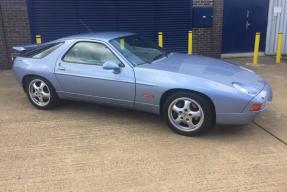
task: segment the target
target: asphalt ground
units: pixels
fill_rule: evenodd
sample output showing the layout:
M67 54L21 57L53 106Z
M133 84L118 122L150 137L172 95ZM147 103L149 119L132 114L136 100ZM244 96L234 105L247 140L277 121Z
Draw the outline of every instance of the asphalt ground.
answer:
M251 59L231 59L257 71L271 84L274 92L272 105L268 110L256 118L255 122L245 126L218 126L197 137L185 137L173 133L161 119L157 116L141 112L77 102L66 102L54 110L48 111L41 111L34 108L29 102L21 88L17 83L11 71L0 71L0 191L7 192L15 191L40 192L89 191L122 192L171 191L175 192L196 191L228 192L233 191L287 191L287 64L276 65L272 63L273 59L268 58L271 62L254 67L246 64ZM265 57L261 62L266 62Z

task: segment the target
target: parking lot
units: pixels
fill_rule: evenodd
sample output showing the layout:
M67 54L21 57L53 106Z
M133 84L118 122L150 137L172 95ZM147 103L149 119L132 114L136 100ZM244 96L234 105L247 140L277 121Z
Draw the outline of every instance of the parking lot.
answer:
M271 106L268 110L257 117L254 123L244 126L218 126L197 137L185 137L173 133L159 117L146 113L77 102L66 102L54 110L48 111L41 111L36 109L30 104L23 91L17 83L11 71L0 71L0 191L21 191L38 192L51 191L55 192L72 191L110 191L124 192L133 191L171 191L175 192L192 191L287 191L287 64L271 64L274 58L265 58L259 61L265 65L252 66L246 65L261 74L271 85L273 89L273 101ZM251 59L232 59L236 62L246 63Z

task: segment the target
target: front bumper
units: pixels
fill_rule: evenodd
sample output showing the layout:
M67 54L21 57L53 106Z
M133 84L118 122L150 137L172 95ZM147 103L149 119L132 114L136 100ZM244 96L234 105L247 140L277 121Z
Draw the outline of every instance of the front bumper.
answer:
M272 99L272 90L269 84L267 83L266 83L262 91L256 96L252 99L241 113L224 113L216 114L216 123L219 124L247 124L253 121L256 116L261 112L265 110L270 106ZM256 112L250 111L249 110L249 106L256 103L261 103L264 105L263 106L261 110Z
M248 112L249 109L248 108L251 104L258 103L262 103L263 105L262 109L256 113L266 110L270 105L272 100L272 90L269 84L267 83L266 82L265 86L261 92L250 101L248 105L245 109L244 112Z

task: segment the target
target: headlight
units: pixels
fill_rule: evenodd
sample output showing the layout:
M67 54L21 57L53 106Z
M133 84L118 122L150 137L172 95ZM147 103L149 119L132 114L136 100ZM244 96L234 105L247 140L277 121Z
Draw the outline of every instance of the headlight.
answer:
M258 91L257 89L250 86L248 86L238 82L233 82L232 84L234 88L240 91L249 95L253 96L257 95Z

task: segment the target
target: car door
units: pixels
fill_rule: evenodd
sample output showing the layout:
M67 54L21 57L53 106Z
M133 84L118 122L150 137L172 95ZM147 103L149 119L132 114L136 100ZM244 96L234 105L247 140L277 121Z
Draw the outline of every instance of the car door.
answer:
M63 90L61 94L65 97L73 98L79 100L85 100L106 103L125 105L125 106L132 107L134 103L135 93L135 80L133 68L127 64L124 64L106 44L102 42L92 41L78 41L72 45L70 49L64 53L62 57L58 59L55 70L55 74ZM116 63L121 67L118 73L112 70L107 70L102 67L105 62L111 62Z

